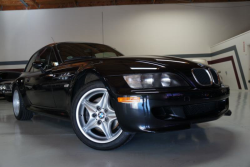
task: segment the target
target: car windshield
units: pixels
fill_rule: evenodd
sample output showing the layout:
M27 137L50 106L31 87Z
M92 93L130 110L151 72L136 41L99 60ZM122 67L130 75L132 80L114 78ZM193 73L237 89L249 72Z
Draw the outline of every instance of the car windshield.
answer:
M67 61L76 59L80 59L99 58L107 58L114 57L123 56L122 54L110 47L105 45L99 44L78 43L60 43L62 44L58 44L57 47L59 53L63 61Z

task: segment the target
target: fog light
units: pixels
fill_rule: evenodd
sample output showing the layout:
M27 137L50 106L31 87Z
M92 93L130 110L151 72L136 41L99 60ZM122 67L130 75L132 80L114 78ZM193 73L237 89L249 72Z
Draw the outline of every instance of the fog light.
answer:
M139 103L140 101L140 97L118 97L118 102L123 103Z

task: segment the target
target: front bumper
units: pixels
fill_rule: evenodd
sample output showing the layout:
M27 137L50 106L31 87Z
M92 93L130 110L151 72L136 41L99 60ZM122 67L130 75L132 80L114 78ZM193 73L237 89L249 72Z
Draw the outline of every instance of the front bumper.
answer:
M122 95L116 94L117 97L138 96L141 98L140 103L118 103L116 98L112 98L111 103L116 112L117 118L121 127L124 131L131 132L158 132L177 129L190 126L190 124L197 123L205 122L215 120L219 118L228 112L229 108L229 100L228 100L230 91L228 87L224 86L220 88L200 89L196 89L184 90L173 92L169 92L151 90L146 92L142 92L138 91L133 95Z
M12 95L12 91L10 90L3 90L2 92L3 96L7 97L11 97Z

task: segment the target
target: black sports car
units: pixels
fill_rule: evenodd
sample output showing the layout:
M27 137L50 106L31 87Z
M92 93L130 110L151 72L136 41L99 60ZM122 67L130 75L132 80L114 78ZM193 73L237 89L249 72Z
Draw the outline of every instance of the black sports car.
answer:
M8 92L12 82L20 76L21 74L20 72L10 71L0 71L0 97L6 96L5 95L6 90ZM11 101L11 97L10 99L8 95L7 100L10 101Z
M58 43L45 46L34 54L30 59L25 69L25 72L13 83L13 104L15 117L19 120L30 120L33 116L33 112L41 113L59 117L71 120L75 133L82 142L91 147L96 149L105 150L117 148L131 139L136 132L158 132L183 128L188 128L190 124L211 121L217 119L223 115L230 115L229 104L229 88L221 83L218 73L213 68L186 60L172 57L154 56L138 56L130 57L124 56L119 52L108 46L100 44L88 43Z
M0 83L6 81L10 81L14 80L20 76L22 74L20 72L12 71L0 71Z
M13 93L12 92L12 85L14 81L3 81L5 82L1 82L0 85L0 95L4 96L7 101L12 102L12 97Z

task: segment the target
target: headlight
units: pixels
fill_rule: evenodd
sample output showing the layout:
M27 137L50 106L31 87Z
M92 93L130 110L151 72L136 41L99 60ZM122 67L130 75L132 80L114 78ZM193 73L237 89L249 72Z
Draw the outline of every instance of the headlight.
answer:
M125 80L130 87L135 89L144 88L151 88L170 87L178 87L189 86L184 80L177 75L172 73L149 73L147 74L143 74L127 75L123 76Z
M5 84L4 86L3 84L2 89L5 90L6 88Z

